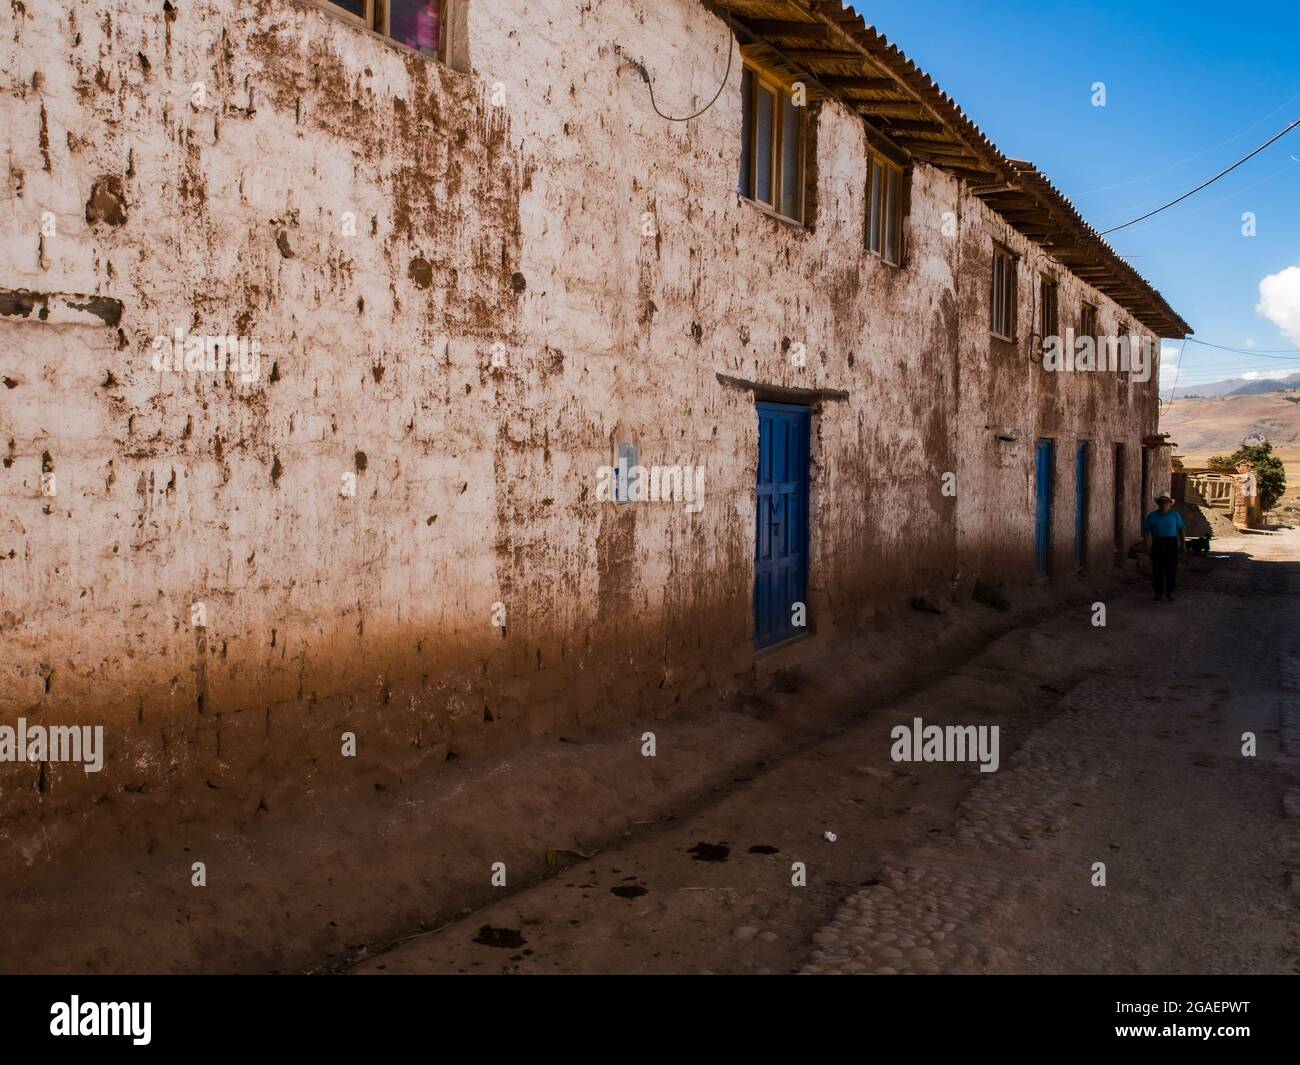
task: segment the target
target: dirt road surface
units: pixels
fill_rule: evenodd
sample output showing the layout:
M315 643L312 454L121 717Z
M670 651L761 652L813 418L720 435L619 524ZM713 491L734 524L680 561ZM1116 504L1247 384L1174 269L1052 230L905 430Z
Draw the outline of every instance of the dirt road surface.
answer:
M1300 530L1285 529L1215 543L1214 558L1186 560L1178 602L1154 602L1135 574L1059 579L1054 585L1014 590L1007 614L967 601L931 612L902 610L857 632L839 631L768 657L735 694L570 742L544 738L521 748L452 763L426 778L360 777L351 788L261 804L232 825L142 821L134 807L105 803L93 822L0 826L0 970L11 972L702 973L1077 972L1296 972L1300 967L1296 912L1300 874ZM926 725L999 727L999 769L987 774L973 762L894 762L892 729L919 719ZM207 886L193 886L192 862L206 863ZM1255 755L1243 756L1243 733L1255 735ZM1093 625L1098 601L1106 604L1106 626Z
M906 972L1265 973L1300 972L1300 530L1292 528L1216 542L1213 558L1186 560L1182 593L1174 603L1154 602L1140 583L1108 604L1105 627L1094 625L1092 603L1081 601L1048 621L1010 631L956 669L857 724L763 768L705 807L625 846L608 849L539 884L357 964L356 972L530 972L901 973ZM926 724L999 725L1002 755L998 771L982 774L974 764L892 761L890 729L920 717ZM796 886L795 863L805 864L807 886ZM818 699L813 685L798 697Z

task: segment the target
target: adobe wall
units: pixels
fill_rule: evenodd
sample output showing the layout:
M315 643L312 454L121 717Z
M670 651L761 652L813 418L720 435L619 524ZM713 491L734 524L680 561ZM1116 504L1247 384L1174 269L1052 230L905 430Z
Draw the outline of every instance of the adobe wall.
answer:
M571 734L661 712L702 689L728 690L750 666L757 428L752 396L717 377L849 393L817 404L813 445L811 604L817 632L860 621L921 591L967 592L977 575L1024 582L1032 574L1032 438L1059 437L1056 553L1065 567L1073 555L1073 438L1129 443L1129 499L1137 499L1140 437L1155 431L1155 385L1117 385L1110 375L1050 376L987 331L987 286L993 237L1021 253L1021 337L1027 336L1040 253L942 171L915 168L906 268L892 268L863 253L864 137L860 121L832 101L817 114L817 217L797 228L738 201L739 55L720 101L693 123L665 123L614 46L648 63L662 109L693 112L716 92L733 40L694 0L469 4L461 74L359 31L297 0L173 0L172 5L72 0L57 14L15 2L0 8L8 176L0 219L0 288L12 294L0 307L0 582L0 718L105 725L108 766L92 777L75 765L0 765L0 808L54 810L91 798L199 811L379 765L405 773L527 734ZM706 505L695 515L680 505L599 503L596 475L622 439L639 444L642 463L705 465ZM258 378L155 370L153 339L177 330L259 338ZM1109 454L1097 454L1091 561L1110 563ZM1107 299L1060 271L1065 322L1084 296L1101 306L1104 332L1122 315ZM343 731L358 736L358 762L340 758ZM1019 443L996 443L995 426L1015 427ZM943 472L957 473L957 497L941 494Z

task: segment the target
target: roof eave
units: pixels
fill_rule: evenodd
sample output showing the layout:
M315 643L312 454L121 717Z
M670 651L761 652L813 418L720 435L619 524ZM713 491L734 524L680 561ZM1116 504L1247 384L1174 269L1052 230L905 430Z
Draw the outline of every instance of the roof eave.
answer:
M706 7L727 18L751 39L768 45L782 64L806 76L818 94L833 97L860 114L867 125L913 159L951 172L1012 226L1066 268L1092 275L1084 279L1128 311L1135 319L1161 337L1181 337L1193 332L1157 290L1118 254L1050 181L1028 162L1008 159L933 80L842 0L782 0L793 18L776 21L745 16L753 0L703 0ZM857 68L857 74L817 72L822 65Z

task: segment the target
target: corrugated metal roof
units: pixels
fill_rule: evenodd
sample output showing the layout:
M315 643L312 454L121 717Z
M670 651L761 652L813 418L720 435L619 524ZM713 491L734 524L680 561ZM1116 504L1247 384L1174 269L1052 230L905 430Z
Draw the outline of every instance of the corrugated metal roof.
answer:
M821 90L862 113L864 121L916 159L953 172L969 183L984 202L1053 257L1112 299L1161 336L1182 336L1193 331L1153 286L1127 263L1056 187L1028 161L1009 159L943 90L903 52L869 24L846 0L704 0L706 6L733 19L751 40L762 41L780 55L785 66L804 71Z

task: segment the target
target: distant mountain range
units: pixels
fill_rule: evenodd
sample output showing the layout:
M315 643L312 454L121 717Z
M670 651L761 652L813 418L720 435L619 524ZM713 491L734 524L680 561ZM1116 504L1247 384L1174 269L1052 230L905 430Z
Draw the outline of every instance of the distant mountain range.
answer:
M1204 398L1179 398L1161 411L1160 431L1171 433L1179 454L1186 456L1190 465L1199 464L1212 455L1232 453L1246 438L1258 435L1266 439L1287 462L1300 461L1300 392L1274 391L1251 391L1243 389L1240 393ZM1285 387L1281 380L1245 382L1251 386L1270 385L1276 388Z
M1256 379L1234 378L1207 384L1179 385L1175 394L1172 385L1161 393L1161 398L1167 401L1171 399L1212 398L1241 395L1256 395L1283 392L1300 388L1300 371L1281 378Z

